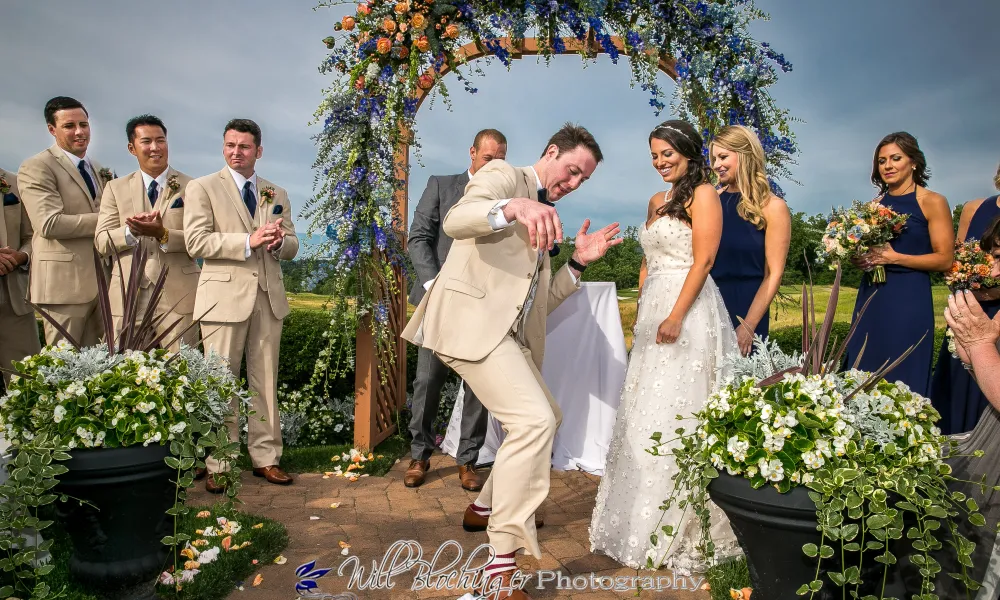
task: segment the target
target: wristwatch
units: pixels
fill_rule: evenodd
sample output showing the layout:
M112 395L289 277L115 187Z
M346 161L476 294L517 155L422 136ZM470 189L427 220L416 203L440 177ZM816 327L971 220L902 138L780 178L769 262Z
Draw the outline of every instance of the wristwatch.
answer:
M581 273L585 271L586 266L581 264L576 261L571 257L568 261L568 265L572 268L576 270Z

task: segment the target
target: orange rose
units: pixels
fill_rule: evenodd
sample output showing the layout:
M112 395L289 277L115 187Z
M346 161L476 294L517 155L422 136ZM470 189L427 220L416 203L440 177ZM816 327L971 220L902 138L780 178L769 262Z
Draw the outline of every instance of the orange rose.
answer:
M359 14L368 15L371 13L371 9L369 5L365 4L359 4L358 7L358 12Z
M382 54L386 54L390 51L392 47L392 43L390 39L386 38L378 38L376 49L378 53Z
M355 18L351 16L345 16L342 20L343 29L348 31L353 30L356 24Z
M435 81L433 76L429 74L425 73L418 78L418 85L421 89L428 90L433 86Z
M383 28L387 33L391 34L395 32L397 26L395 21L387 17L383 22Z
M409 49L405 46L400 46L395 49L396 56L400 59L406 59L409 54Z
M408 2L399 2L395 4L394 11L396 14L403 15L409 11L410 7Z
M459 33L459 28L453 24L448 24L445 30L445 36L454 39L458 37Z
M421 36L416 40L415 44L420 52L425 52L429 50L429 39L425 36Z
M412 26L416 29L422 29L426 24L426 19L422 13L416 13L411 17L410 22Z
M404 40L404 36L402 32L397 32L397 33L395 37L396 41L401 42L405 41Z
M355 88L359 90L363 89L365 85L365 79L363 75L359 75L355 82Z

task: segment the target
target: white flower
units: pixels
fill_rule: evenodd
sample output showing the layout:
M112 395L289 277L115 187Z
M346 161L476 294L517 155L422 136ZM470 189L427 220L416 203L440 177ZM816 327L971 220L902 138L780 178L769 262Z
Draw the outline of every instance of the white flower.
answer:
M54 410L53 419L55 423L60 423L63 419L66 413L66 409L61 405L57 405Z
M784 425L788 427L795 427L798 423L797 419L794 414L790 412L785 417L784 421Z
M724 464L722 459L720 455L716 453L712 453L710 459L711 457L711 462L713 466L717 468L721 468Z
M815 470L820 468L826 463L821 452L808 451L802 454L802 458L808 467Z
M761 413L760 417L763 422L769 422L773 414L773 408L768 404L763 404L761 409Z
M727 442L727 450L736 461L740 462L744 461L746 457L746 453L749 448L749 442L739 440L737 436L732 436Z
M202 565L208 564L214 561L218 558L220 551L220 547L216 546L201 552L198 556L198 563Z
M343 429L343 424L339 424L339 423L334 427L334 431L338 433L342 431Z
M761 458L758 463L761 476L773 482L780 482L784 477L783 465L779 459L773 459L769 462L766 458Z
M180 422L170 426L169 429L170 433L177 434L181 433L185 430L186 426L186 422Z

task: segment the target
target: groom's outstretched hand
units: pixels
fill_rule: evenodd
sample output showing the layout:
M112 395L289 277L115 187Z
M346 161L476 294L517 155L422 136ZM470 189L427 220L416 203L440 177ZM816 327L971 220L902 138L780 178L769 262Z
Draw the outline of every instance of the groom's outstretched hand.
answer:
M587 233L591 223L587 218L578 232L574 242L575 249L573 259L585 266L594 261L604 256L611 247L622 243L623 238L617 237L620 231L620 224L616 222L606 226L592 233Z

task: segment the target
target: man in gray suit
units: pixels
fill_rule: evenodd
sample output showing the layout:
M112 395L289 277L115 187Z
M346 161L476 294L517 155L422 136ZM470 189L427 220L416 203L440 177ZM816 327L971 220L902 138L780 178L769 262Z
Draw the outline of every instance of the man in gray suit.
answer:
M471 166L467 172L450 176L431 176L415 210L408 243L409 254L415 270L416 278L408 299L414 305L418 305L444 263L453 240L444 233L442 225L445 215L461 198L470 179L480 168L493 159L506 159L507 140L499 130L485 129L477 133L470 151ZM431 429L437 416L441 391L450 370L429 350L419 347L412 405L412 415L409 428L412 435L411 454L412 459L404 477L406 487L417 487L423 484L429 467L429 459L435 447L435 435ZM462 488L475 492L482 488L483 480L476 470L478 453L485 440L488 413L469 387L465 384L460 443L456 455Z

